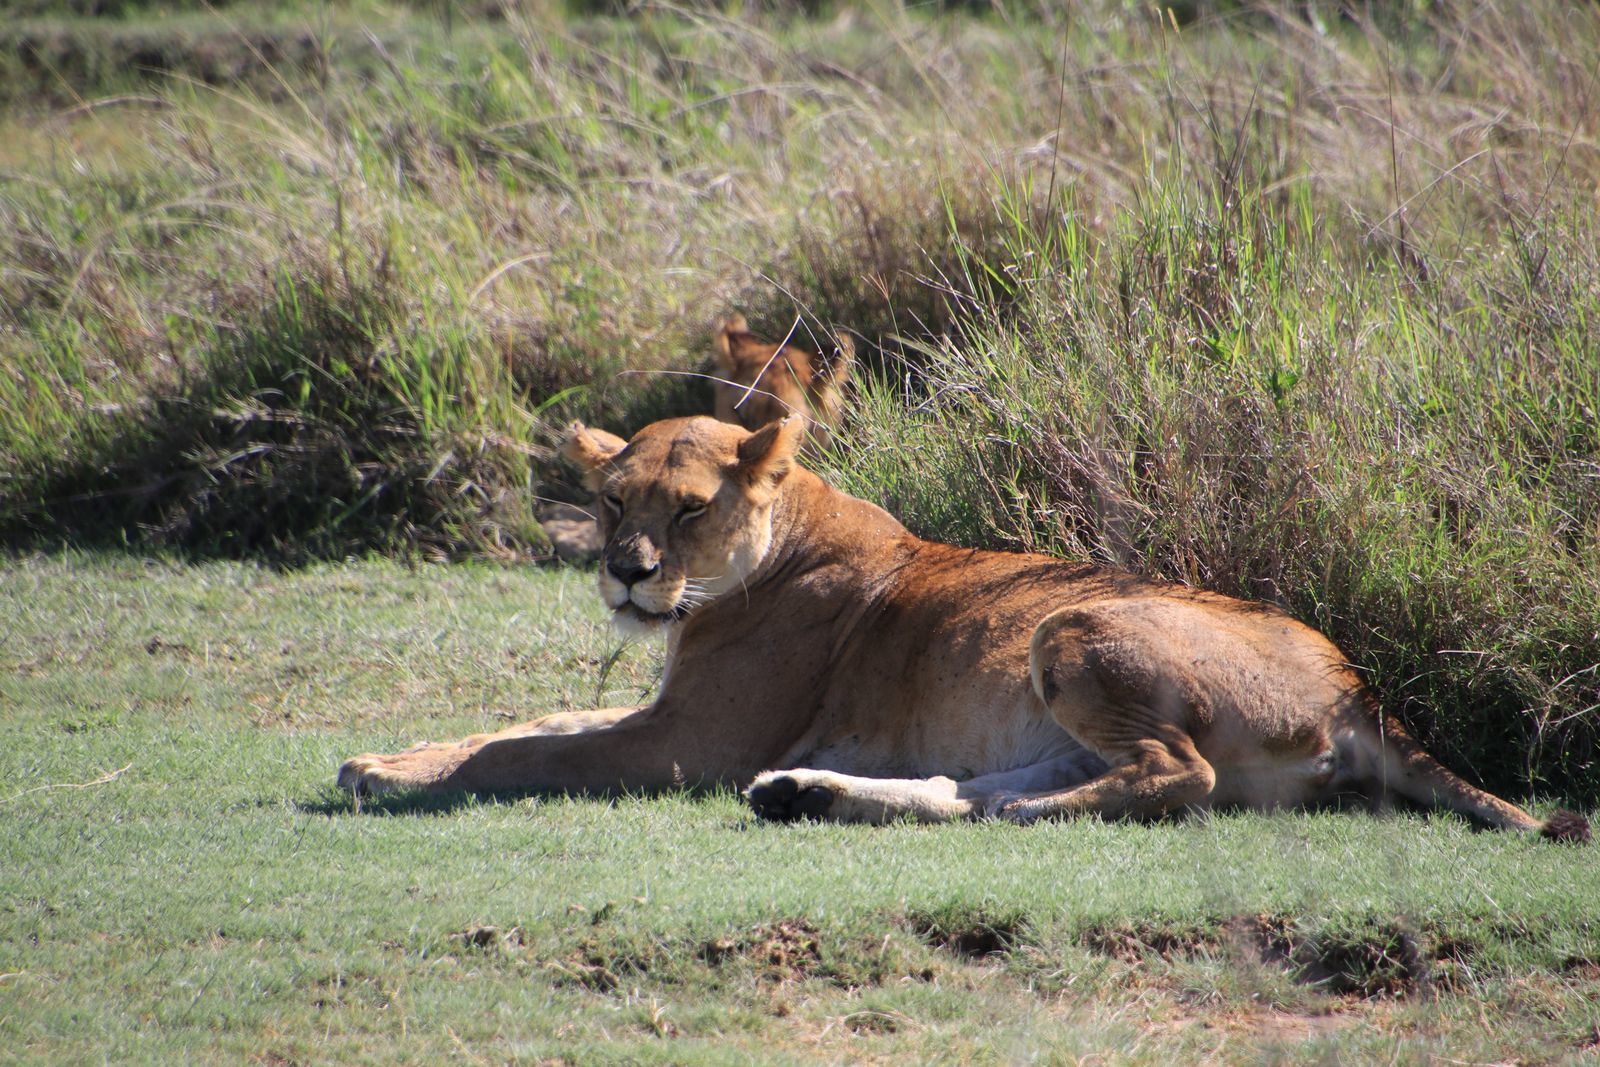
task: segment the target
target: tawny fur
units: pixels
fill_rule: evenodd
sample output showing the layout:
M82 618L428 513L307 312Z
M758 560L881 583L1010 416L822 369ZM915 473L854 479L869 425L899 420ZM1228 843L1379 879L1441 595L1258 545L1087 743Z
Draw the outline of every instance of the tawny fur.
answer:
M900 817L935 820L990 816L1020 821L1074 814L1143 818L1220 805L1267 809L1389 794L1460 813L1488 826L1586 840L1587 822L1567 812L1542 821L1463 780L1434 761L1396 722L1382 715L1340 651L1326 638L1273 607L1044 556L977 551L919 540L879 507L836 491L795 462L805 425L794 417L752 432L703 417L653 423L629 441L576 425L564 451L588 471L607 541L599 591L619 624L667 629L668 659L661 691L650 705L553 715L509 730L392 755L362 755L341 766L338 783L353 790L650 791L717 784L744 786L759 815L881 822Z
M792 339L782 346L764 341L751 332L743 315L734 315L718 323L713 340L720 380L715 383L714 415L717 419L753 430L793 414L803 417L816 444L825 446L839 426L843 408L843 389L849 378L854 357L853 341L842 333L832 340L833 349L825 356L809 352Z

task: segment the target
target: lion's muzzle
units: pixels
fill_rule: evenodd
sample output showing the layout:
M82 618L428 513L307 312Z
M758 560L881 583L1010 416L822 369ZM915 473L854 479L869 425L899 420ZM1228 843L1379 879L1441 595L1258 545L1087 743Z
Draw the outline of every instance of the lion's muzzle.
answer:
M654 577L661 572L661 555L648 536L640 532L618 540L607 546L604 555L604 564L607 572L617 581L628 588Z

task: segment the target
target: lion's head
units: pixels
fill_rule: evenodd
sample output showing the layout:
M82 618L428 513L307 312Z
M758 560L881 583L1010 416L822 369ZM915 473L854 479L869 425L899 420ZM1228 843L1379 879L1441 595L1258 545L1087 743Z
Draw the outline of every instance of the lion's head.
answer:
M790 340L780 346L765 341L750 332L746 318L736 314L718 323L714 335L714 348L721 377L714 387L716 418L754 430L788 415L798 415L805 419L816 442L825 445L841 419L844 388L850 374L855 348L849 336L840 332L816 355Z
M619 625L646 629L680 621L704 604L737 587L760 566L772 541L772 506L782 482L789 474L805 431L802 419L791 417L767 425L753 433L703 416L655 423L639 431L631 441L575 423L571 428L562 452L585 471L588 484L597 494L595 513L605 542L599 576L600 593Z

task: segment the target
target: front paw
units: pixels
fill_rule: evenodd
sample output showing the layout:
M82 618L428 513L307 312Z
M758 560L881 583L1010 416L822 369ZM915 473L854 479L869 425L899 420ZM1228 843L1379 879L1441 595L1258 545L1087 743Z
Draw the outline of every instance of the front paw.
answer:
M394 755L364 754L344 761L339 768L336 781L338 788L362 795L418 790L432 790L448 787L447 778L460 762L460 756L450 750L455 746L435 746L425 743Z
M819 782L807 782L789 772L766 772L757 777L746 792L746 799L756 816L764 821L791 822L802 818L819 819L825 818L835 799L834 790Z

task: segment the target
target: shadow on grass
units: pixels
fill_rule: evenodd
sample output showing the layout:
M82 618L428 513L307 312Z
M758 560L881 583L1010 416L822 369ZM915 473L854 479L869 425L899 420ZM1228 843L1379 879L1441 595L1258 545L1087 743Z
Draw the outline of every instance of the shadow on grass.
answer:
M411 792L358 797L350 791L329 786L323 789L320 795L313 799L292 801L292 807L297 813L328 817L357 816L432 816L453 814L460 810L496 806L543 795L533 791L515 793L479 794L464 792L437 793Z
M317 797L292 801L291 806L297 813L327 817L356 816L424 816L445 815L477 808L510 806L526 800L555 801L572 800L613 807L620 801L645 799L645 795L623 791L572 794L535 789L503 790L492 793L461 791L431 793L420 791L391 793L357 797L351 791L330 785L322 788ZM742 797L724 786L700 789L685 789L661 795L704 801L719 799L738 801L743 815L735 829L770 826L782 829L784 824L759 821L743 804Z

